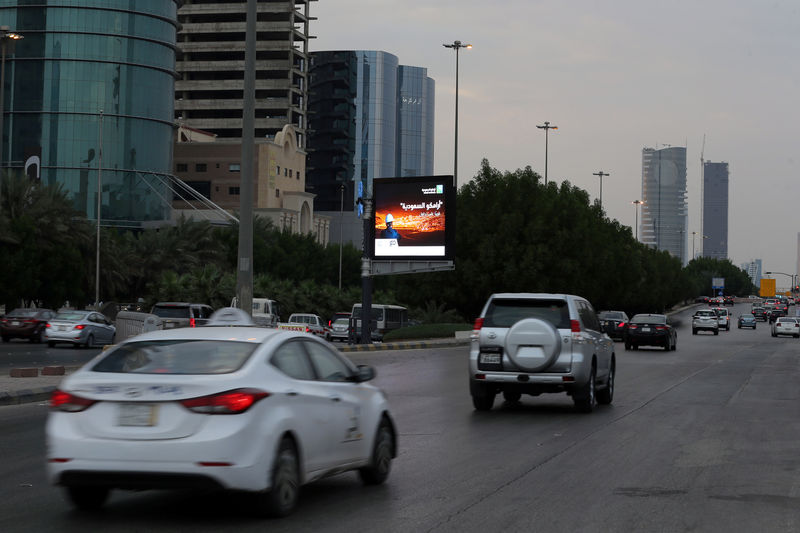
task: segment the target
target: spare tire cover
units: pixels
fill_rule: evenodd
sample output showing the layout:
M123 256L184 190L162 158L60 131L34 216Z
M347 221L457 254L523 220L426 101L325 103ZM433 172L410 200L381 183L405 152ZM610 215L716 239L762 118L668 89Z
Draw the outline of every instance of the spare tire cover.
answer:
M521 371L535 372L545 369L555 361L560 353L562 344L558 330L550 323L539 319L529 318L516 322L509 330L506 336L504 350L508 357Z

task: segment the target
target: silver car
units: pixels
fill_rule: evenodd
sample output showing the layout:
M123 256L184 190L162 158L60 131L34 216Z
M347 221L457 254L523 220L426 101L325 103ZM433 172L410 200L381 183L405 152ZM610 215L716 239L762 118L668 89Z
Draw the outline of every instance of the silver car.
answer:
M68 310L59 312L46 324L44 339L51 348L58 343L68 343L76 347L91 347L114 343L115 326L102 314L94 311Z
M330 340L333 341L339 340L344 342L347 341L349 336L348 332L350 319L346 318L339 318L331 323Z
M561 294L527 293L504 293L491 295L477 320L472 333L469 363L469 382L474 408L479 411L492 409L496 394L500 391L507 402L517 402L524 393L535 396L544 393L566 393L572 397L578 411L591 412L597 403L609 404L613 401L615 366L614 342L605 334L593 308L587 300L578 296Z

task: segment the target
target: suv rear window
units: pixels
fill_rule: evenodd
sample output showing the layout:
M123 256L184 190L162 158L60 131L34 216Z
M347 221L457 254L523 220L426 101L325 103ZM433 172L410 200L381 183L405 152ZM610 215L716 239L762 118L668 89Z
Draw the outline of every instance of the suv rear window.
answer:
M91 368L93 372L152 374L222 374L234 372L242 366L259 345L255 343L235 341L205 340L170 340L164 341L136 342L123 345L112 351Z
M484 318L484 327L510 327L518 321L527 318L537 318L550 323L558 329L570 329L569 309L565 300L542 299L493 299L489 305Z
M188 305L184 306L163 306L156 305L153 308L151 313L162 318L191 318L190 308Z

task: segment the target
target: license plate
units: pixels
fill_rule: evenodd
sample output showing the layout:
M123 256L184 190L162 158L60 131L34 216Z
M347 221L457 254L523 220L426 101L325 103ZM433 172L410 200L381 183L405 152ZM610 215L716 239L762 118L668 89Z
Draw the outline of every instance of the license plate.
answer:
M645 327L641 329L643 330L641 331L646 332L651 332L651 328L647 327Z
M67 330L67 326L59 326L58 329L59 331L63 331Z
M164 329L174 328L175 324L170 322L166 322L165 324L164 322Z
M487 364L501 364L501 355L496 353L482 353L481 356L481 362Z
M20 322L16 321L12 321L11 324L13 326L20 326Z
M154 404L124 403L119 406L117 426L127 426L148 427L156 425L157 421L158 406Z

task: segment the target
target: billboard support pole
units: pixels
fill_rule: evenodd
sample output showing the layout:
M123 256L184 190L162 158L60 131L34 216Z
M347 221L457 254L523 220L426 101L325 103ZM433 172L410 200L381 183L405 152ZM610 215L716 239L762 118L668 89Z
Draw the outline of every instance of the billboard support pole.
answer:
M372 220L372 199L365 195L362 201L364 205L363 220L363 230L362 265L361 274L362 278L361 335L361 340L360 344L371 344L371 314L372 296L371 257L373 245L372 231L374 223Z

